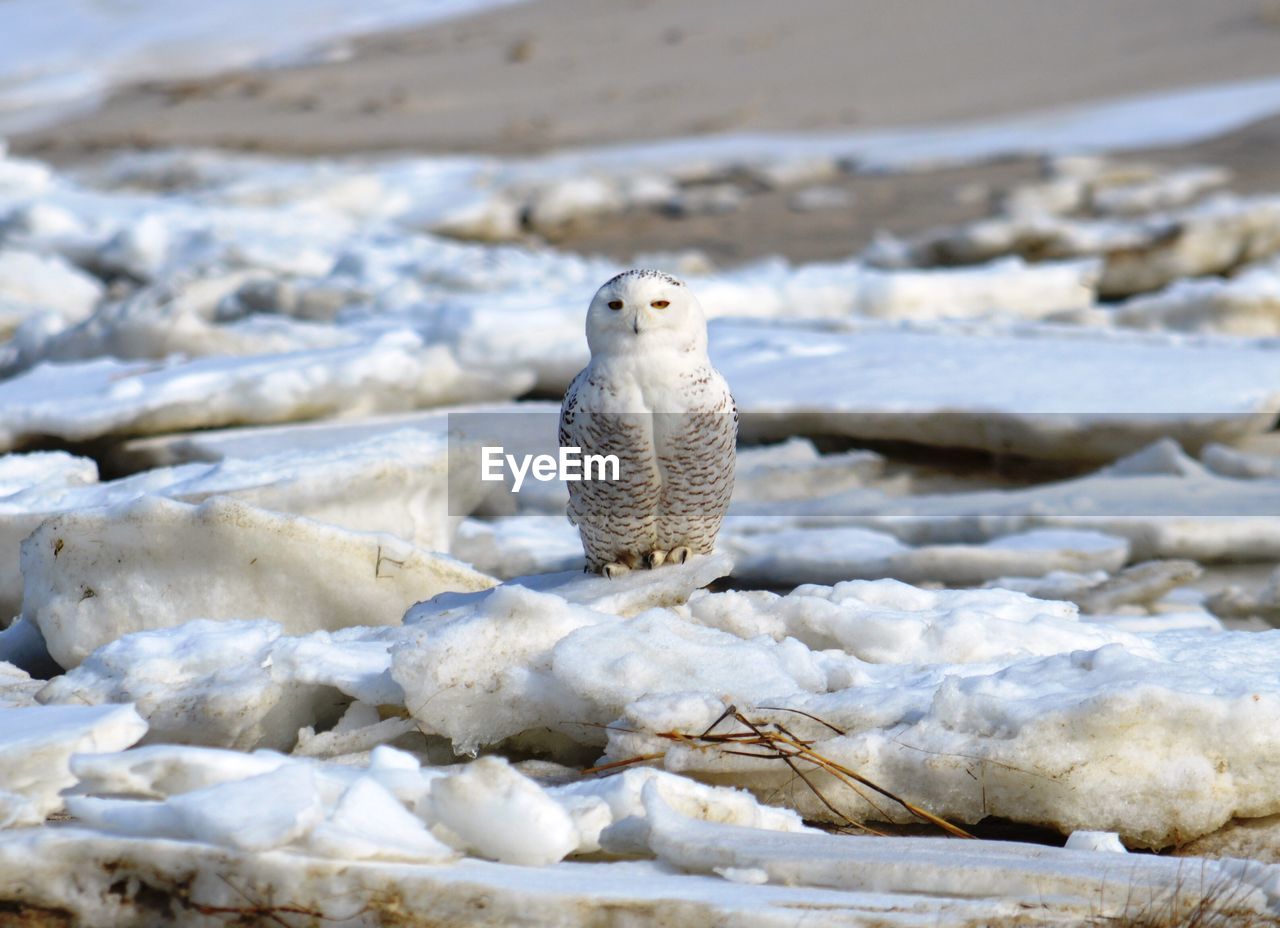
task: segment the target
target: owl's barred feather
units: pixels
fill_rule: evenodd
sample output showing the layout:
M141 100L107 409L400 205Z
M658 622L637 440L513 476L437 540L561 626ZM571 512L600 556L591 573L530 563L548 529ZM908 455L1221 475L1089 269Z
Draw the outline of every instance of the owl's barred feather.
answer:
M612 278L599 289L588 310L587 333L593 359L570 385L561 408L560 445L581 448L584 454L617 455L620 479L570 482L569 518L579 529L590 570L612 574L624 569L658 565L669 557L711 552L732 492L738 413L726 381L712 366L706 352L706 326L701 307L683 283L660 271L632 270Z

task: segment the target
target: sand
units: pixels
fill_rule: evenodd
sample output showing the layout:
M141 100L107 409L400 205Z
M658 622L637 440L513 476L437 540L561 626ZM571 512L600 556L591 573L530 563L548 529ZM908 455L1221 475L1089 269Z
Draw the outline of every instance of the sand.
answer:
M534 0L523 5L356 42L349 61L124 90L97 112L17 141L20 150L63 152L128 144L202 144L301 153L391 150L532 152L561 147L745 129L798 130L892 125L976 118L1180 86L1260 77L1280 72L1280 3L1271 0L793 0Z
M1280 0L903 0L591 0L535 0L521 5L418 29L358 39L348 60L124 89L91 114L12 140L15 150L66 163L122 147L197 145L296 154L481 151L508 154L723 131L863 128L987 117L1115 96L1280 74ZM732 214L676 219L646 213L575 231L561 246L628 259L638 253L698 247L723 264L779 252L799 261L849 256L882 230L903 234L984 214L983 191L1033 176L1035 164L1019 161L904 177L856 177L839 182L855 196L852 209L795 213L785 193L760 193ZM1171 163L1205 161L1232 167L1243 190L1280 190L1280 120L1223 139L1157 157Z

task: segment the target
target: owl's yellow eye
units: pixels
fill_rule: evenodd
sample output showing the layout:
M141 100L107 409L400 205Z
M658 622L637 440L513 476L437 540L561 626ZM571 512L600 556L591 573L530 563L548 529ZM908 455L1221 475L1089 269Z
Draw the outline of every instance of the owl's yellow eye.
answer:
M607 304L611 310L621 310L623 307L623 302L619 300L612 300Z
M656 300L652 301L650 305L654 308L659 309L665 309L670 305L669 301L665 300Z

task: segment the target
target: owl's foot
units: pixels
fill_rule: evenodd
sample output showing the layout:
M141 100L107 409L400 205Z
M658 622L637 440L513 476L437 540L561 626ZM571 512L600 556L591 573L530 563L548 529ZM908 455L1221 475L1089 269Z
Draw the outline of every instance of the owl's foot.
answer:
M629 572L631 568L626 564L615 562L605 564L601 570L602 576L611 580L622 576Z
M653 569L661 566L668 559L668 552L661 550L653 550L644 556L644 564L646 568Z
M668 553L666 559L671 562L677 564L684 564L692 554L691 548L683 545L672 548Z

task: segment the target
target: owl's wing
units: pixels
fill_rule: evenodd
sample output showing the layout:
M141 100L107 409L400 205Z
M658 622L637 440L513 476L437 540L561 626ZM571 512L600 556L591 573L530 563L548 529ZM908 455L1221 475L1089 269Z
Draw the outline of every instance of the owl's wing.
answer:
M558 439L560 447L575 446L574 435L574 426L579 403L578 397L581 386L585 380L587 372L584 368L573 380L567 390L560 409Z
M586 368L574 378L567 390L561 406L558 431L558 447L581 447L581 442L576 438L577 415L579 403L579 393L587 374ZM573 495L573 485L569 484L571 498L568 510L568 517L571 524L577 524L574 514Z

